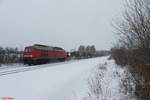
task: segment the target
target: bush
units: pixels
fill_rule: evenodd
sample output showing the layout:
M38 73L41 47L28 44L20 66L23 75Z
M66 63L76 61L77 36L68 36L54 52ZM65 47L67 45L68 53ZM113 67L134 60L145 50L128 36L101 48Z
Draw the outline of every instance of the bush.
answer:
M120 65L124 65L123 66L128 64L128 59L127 50L124 48L122 48L118 49L114 48L112 49L111 50L111 54L114 59L116 63L116 64Z
M135 93L139 99L140 100L146 100L150 99L150 70L150 49L140 49L142 48L136 49L125 49L119 48L121 49L114 49L110 50L112 51L112 56L117 64L123 66L128 64L130 66L129 69L129 70L132 74L136 81L136 91Z

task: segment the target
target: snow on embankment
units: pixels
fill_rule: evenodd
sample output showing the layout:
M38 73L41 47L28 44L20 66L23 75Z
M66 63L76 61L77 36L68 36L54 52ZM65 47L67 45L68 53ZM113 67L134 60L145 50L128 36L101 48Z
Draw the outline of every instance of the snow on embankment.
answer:
M119 84L122 78L121 76L124 76L124 70L116 67L113 61L112 60L108 61L107 58L109 57L98 57L100 58L95 58L83 60L79 60L74 62L67 63L63 63L59 65L56 65L52 66L50 64L42 65L38 65L45 68L29 71L13 74L8 75L4 76L0 76L0 97L7 96L11 96L15 98L15 100L84 100L92 100L86 95L92 93L92 89L95 89L93 88L89 88L96 85L97 86L101 86L101 91L95 93L99 93L99 100L103 100L101 98L106 97L104 96L109 96L110 98L104 100L120 100L121 96L123 95L119 92L120 90ZM90 82L95 79L95 74L93 74L98 72L103 77L98 77L100 81L100 85L96 83L97 81ZM94 93L92 96L96 96ZM50 66L51 67L44 67L46 66ZM99 70L96 69L99 68ZM104 65L106 66L101 66ZM92 99L95 100L97 99Z
M134 80L132 76L129 72L124 66L123 68L121 67L116 65L114 61L115 60L105 60L105 61L98 64L96 68L92 71L92 75L90 77L88 81L89 86L89 90L88 91L87 96L85 96L83 100L136 100L135 96L134 95L135 86L134 84Z

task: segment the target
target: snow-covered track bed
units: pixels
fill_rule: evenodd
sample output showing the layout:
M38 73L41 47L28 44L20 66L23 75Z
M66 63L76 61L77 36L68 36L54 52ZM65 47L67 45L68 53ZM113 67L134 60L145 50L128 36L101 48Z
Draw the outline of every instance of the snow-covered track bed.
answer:
M38 69L50 67L58 65L66 64L69 63L77 61L75 60L71 60L73 61L59 62L52 63L39 65L31 66L22 65L20 66L16 66L10 67L12 66L4 67L0 68L0 76L2 76L10 74L18 73L22 72L35 70Z
M2 70L8 69L6 70L11 69L17 68L21 66L23 67L24 66L25 68L25 65L21 64L10 64L6 65L2 65L0 68L0 72Z

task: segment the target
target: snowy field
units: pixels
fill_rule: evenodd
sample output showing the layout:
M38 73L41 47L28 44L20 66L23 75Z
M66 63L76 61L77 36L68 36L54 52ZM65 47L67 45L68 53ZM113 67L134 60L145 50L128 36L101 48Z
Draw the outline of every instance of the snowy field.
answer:
M2 76L0 76L0 96L3 97L7 96L11 96L15 98L14 100L82 100L89 97L86 96L89 92L89 82L88 80L92 78L94 73L95 73L95 69L100 68L102 73L103 73L102 82L101 84L103 88L102 90L104 94L99 96L104 97L108 95L107 93L109 93L110 100L120 100L123 96L125 96L120 93L119 85L121 78L119 75L123 74L124 70L116 67L116 66L112 60L107 60L108 57L98 57L100 58L95 58L83 60L73 61L68 63L66 62L59 64L51 64L39 65L36 67L45 67L34 70L31 70L23 72L10 74ZM105 68L99 66L106 65ZM105 90L109 90L109 92L107 91ZM35 67L37 66L32 66Z

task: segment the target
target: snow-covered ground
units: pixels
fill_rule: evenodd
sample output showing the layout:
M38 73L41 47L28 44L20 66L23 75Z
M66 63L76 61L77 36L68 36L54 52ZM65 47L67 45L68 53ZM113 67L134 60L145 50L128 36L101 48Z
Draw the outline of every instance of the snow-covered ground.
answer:
M101 64L109 63L105 69L110 69L108 70L101 70L105 73L102 79L103 79L104 83L102 84L104 88L109 87L111 94L113 100L118 100L117 97L121 97L122 95L118 92L120 91L118 85L119 87L120 77L116 75L119 75L117 74L112 74L117 70L115 64L114 66L114 62L110 60L109 62L107 59L109 57L98 57L100 58L95 58L83 60L80 60L68 63L56 64L50 65L52 64L41 65L37 65L44 68L22 72L20 73L16 73L3 76L0 76L0 96L3 97L11 96L15 98L15 100L82 100L86 97L89 90L88 78L92 77L92 76L94 72L93 71ZM119 72L123 72L123 69L120 71L122 69L118 69L118 73ZM108 67L111 66L110 68ZM103 94L106 95L108 94Z

